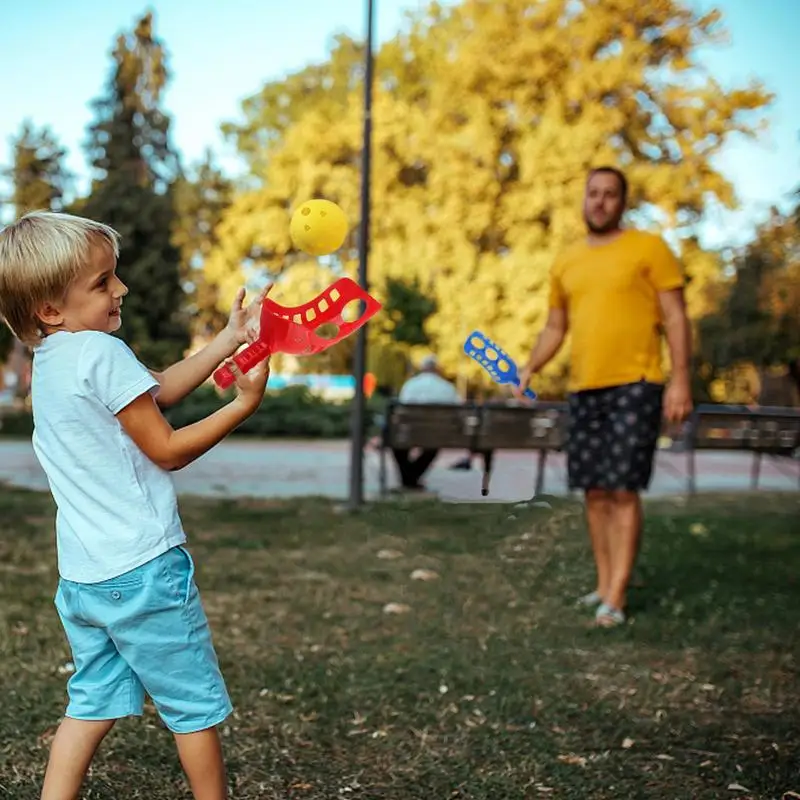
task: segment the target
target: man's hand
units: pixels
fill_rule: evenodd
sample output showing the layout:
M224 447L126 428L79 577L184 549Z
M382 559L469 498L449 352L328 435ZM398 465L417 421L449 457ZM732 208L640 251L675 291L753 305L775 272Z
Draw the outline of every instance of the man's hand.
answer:
M519 380L519 385L511 387L512 395L515 400L525 403L530 403L529 398L525 397L523 393L527 389L533 374L533 371L527 363L518 374Z
M691 414L693 406L689 381L688 377L680 377L671 379L666 391L664 401L664 416L667 421L671 423L677 423L682 422Z
M550 308L547 321L535 344L525 365L519 373L520 385L512 388L512 395L520 402L531 403L529 399L524 397L523 393L528 386L532 376L540 371L558 352L565 338L568 327L568 315L565 308Z
M224 333L230 340L234 346L234 351L242 344L251 344L257 340L260 332L259 328L261 305L273 286L269 283L245 309L243 305L245 294L245 288L240 288L237 292Z

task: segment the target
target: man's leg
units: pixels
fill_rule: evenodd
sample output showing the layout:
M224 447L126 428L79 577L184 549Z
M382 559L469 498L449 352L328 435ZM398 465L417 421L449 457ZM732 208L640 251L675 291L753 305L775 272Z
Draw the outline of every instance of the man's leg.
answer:
M423 476L430 467L438 454L438 449L423 449L417 458L410 464L409 477L412 482L409 486L418 487Z
M623 610L626 606L626 593L637 556L641 539L642 510L640 496L636 491L616 491L610 494L610 508L609 523L612 533L609 539L609 582L602 596L607 605L614 609Z
M613 537L614 529L614 523L612 515L613 505L612 496L604 489L588 489L586 493L586 518L595 564L597 576L596 588L594 594L599 602L606 600L611 584L612 575L610 541ZM587 601L595 599L589 596Z
M610 560L608 540L612 533L610 517L611 509L611 497L605 488L604 479L607 454L604 450L601 434L604 420L604 393L600 391L584 391L571 394L568 399L569 407L569 420L566 447L569 488L574 491L583 491L585 496L585 510L588 531L596 568L597 580L595 590L578 599L581 605L596 606L603 600L610 583Z
M410 451L407 449L397 449L393 448L392 453L398 468L401 485L406 488L413 485L412 468L410 458Z
M610 582L604 602L616 619L601 610L597 622L604 624L621 620L626 606L627 591L641 544L643 520L640 492L649 487L656 446L661 427L663 387L643 381L615 388L611 396L607 430L610 436L608 443L612 458L607 478L611 497Z

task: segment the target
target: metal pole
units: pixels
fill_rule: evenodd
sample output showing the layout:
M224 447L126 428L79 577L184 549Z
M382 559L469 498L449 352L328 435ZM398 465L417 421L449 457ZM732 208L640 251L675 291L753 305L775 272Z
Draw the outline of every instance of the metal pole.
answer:
M361 202L359 244L359 283L364 290L369 291L367 275L369 247L371 138L371 123L373 68L373 36L374 0L367 0L366 44L364 78L364 113L363 126ZM367 326L363 325L358 331L356 344L354 364L355 391L352 411L351 428L350 483L348 508L353 511L363 504L363 463L365 411L364 379L366 371L366 348ZM365 310L362 303L361 314Z

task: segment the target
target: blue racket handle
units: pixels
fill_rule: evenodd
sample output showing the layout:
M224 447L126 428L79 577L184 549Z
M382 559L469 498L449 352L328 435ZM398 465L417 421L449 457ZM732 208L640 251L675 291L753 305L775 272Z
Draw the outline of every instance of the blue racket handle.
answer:
M523 397L524 396L531 400L537 400L537 395L531 388L526 388L523 393ZM519 379L515 379L515 383L518 387L520 384Z

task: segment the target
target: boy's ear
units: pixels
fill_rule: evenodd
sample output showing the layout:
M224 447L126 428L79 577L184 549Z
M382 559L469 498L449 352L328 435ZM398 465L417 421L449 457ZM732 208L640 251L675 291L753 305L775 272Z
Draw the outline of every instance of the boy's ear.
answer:
M61 311L51 303L45 302L36 312L36 316L43 325L50 327L58 327L63 323L64 317Z

